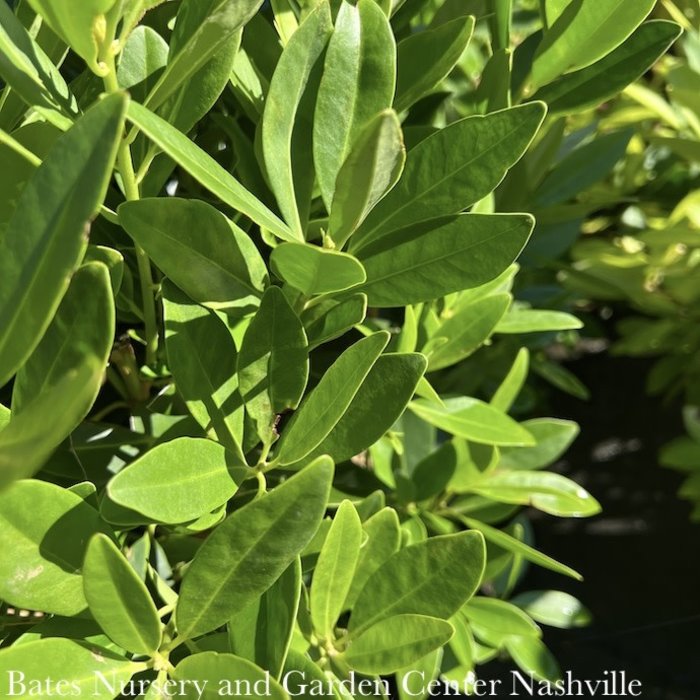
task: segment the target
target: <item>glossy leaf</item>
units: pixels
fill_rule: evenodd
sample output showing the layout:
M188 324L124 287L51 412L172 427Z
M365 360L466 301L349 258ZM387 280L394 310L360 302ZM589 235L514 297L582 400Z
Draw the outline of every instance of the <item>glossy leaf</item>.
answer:
M317 562L310 591L310 613L314 626L321 636L332 637L335 624L344 608L344 602L351 585L359 555L362 538L362 524L358 514L351 502L346 500L342 502L334 517Z
M55 681L65 681L61 688L77 689L80 695L89 696L101 700L113 700L120 692L121 684L127 685L133 675L145 669L145 664L127 660L105 649L62 638L49 638L9 647L0 651L0 692L5 697L16 695L19 688L11 686L11 672L21 672L26 680L55 679ZM102 675L105 682L96 682L98 672ZM48 697L51 695L43 694L36 697ZM23 697L30 697L23 692ZM58 685L52 687L57 691ZM29 689L29 682L25 687Z
M550 514L565 517L587 517L597 514L601 509L597 501L584 489L566 477L555 473L518 471L516 472L500 472L491 476L485 481L474 486L473 490L481 495L503 503L530 505Z
M12 411L17 416L38 397L71 372L80 370L84 362L97 367L106 367L114 340L115 330L114 303L108 269L100 263L90 263L81 267L72 278L68 290L41 341L17 374L13 388ZM91 393L85 396L85 403L76 424L87 414L99 391L101 376L97 375L90 387Z
M161 625L157 610L146 587L127 560L108 537L98 534L91 539L86 551L83 569L84 592L91 614L109 637L120 646L132 652L152 655L158 649L161 639Z
M464 214L454 217L424 222L396 232L391 236L383 238L377 245L365 248L357 255L367 271L367 282L359 289L367 294L369 306L390 307L401 306L432 300L457 291L481 285L498 276L516 259L529 237L533 227L533 220L528 214L498 215Z
M506 649L520 669L538 680L553 682L561 678L561 672L555 659L543 643L539 639L531 637L512 636L506 639Z
M434 371L454 364L464 359L474 352L489 338L506 311L511 301L510 294L495 294L462 307L442 325L423 350L429 356L429 370Z
M504 468L533 470L548 466L553 463L563 455L579 434L579 427L575 422L559 419L540 418L523 421L523 426L533 435L537 444L531 447L519 448L504 448L501 452L501 464Z
M642 23L626 41L602 59L585 68L565 75L537 91L532 98L547 103L551 114L572 113L596 106L614 96L645 73L667 50L678 37L680 32L678 25L662 20L655 20Z
M521 609L511 603L499 599L480 596L474 596L463 609L464 614L470 624L475 635L482 641L494 647L502 647L505 638L510 635L534 637L541 637L541 630Z
M350 251L354 252L398 229L413 225L417 222L458 213L480 200L496 188L507 172L521 157L537 132L545 114L545 106L540 102L525 105L483 116L474 116L455 122L425 139L409 152L405 168L399 182L373 210L351 240Z
M307 296L311 296L336 292L348 289L364 282L366 278L364 269L357 259L347 254L307 244L291 243L283 243L273 250L270 261L273 272L280 278L302 292Z
M303 395L308 377L308 349L306 336L301 322L279 287L270 287L263 297L260 307L247 329L243 339L237 365L241 392L248 413L256 424L258 433L265 444L272 443L275 417L286 410L296 408Z
M177 665L173 673L173 679L183 682L184 694L180 695L187 700L215 700L223 695L234 695L234 689L239 688L235 695L246 700L252 700L264 695L275 700L287 700L288 696L280 684L267 676L264 670L247 660L228 653L204 652L188 656ZM237 687L236 682L241 682Z
M83 256L87 245L86 234L90 222L103 200L115 158L124 115L125 97L114 94L93 107L65 134L58 139L48 155L24 188L16 209L0 242L0 385L5 384L38 344L68 287L70 276Z
M572 0L546 32L543 39L536 52L532 70L532 80L534 85L539 87L547 84L562 74L587 67L604 57L624 42L646 17L654 6L654 0L638 0L632 3L625 0L611 0L602 8L581 0Z
M68 616L76 615L86 608L81 571L88 541L93 534L103 529L97 512L79 496L50 483L23 479L0 493L0 544L4 553L0 563L0 597L9 604L29 609Z
M350 620L349 629L353 638L379 621L399 614L413 614L434 616L446 619L452 616L475 592L480 585L485 563L485 548L482 535L474 532L464 532L459 534L434 537L402 549L391 557L369 577L357 600Z
M518 353L508 373L492 397L490 402L493 407L505 413L509 411L523 387L527 376L529 365L529 352L527 348L521 348Z
M327 209L331 211L331 202L337 208L338 197L347 197L346 183L339 177L339 173L360 134L376 115L390 107L394 96L396 76L396 46L388 19L374 0L361 0L355 5L342 1L335 23L335 28L329 42L315 110L313 142L314 158L320 190Z
M329 454L337 463L360 453L381 438L397 421L413 396L419 381L422 377L427 365L425 357L418 353L390 353L379 357L361 385L344 414L328 435L311 454Z
M236 373L236 348L232 335L223 322L215 313L193 302L167 280L162 286L165 329L165 341L169 368L175 378L178 392L182 396L195 419L206 430L212 430L220 442L243 462L241 447L243 435L243 402L238 389L238 377Z
M410 665L448 642L454 633L454 629L450 623L441 619L421 615L401 614L377 622L353 640L343 658L353 669L366 674L388 674Z
M497 325L495 332L505 334L558 331L579 329L583 327L583 323L573 315L562 312L523 308L514 305Z
M323 2L308 16L291 38L278 62L266 102L262 123L262 146L268 178L282 213L295 239L304 241L304 233L298 207L292 156L292 138L298 109L315 64L325 48L332 30L329 6Z
M471 38L475 23L474 18L463 16L431 29L418 32L401 41L398 46L398 72L395 108L400 112L407 109L441 82L451 71L465 50Z
M257 224L268 229L275 235L284 240L294 240L285 224L209 155L166 121L141 105L131 102L127 112L127 118L144 133L161 149L196 179L204 187L232 208L244 214Z
M321 444L345 414L388 341L388 333L381 332L359 341L346 350L326 372L319 383L304 401L282 434L275 459L281 464L292 464L304 458Z
M366 295L359 293L338 301L331 299L325 300L311 307L303 313L302 317L311 349L323 343L328 342L338 337L365 319L367 308L367 300Z
M246 475L246 470L217 443L199 438L182 437L158 445L133 462L110 480L107 489L110 499L122 506L135 511L156 522L171 523L182 523L196 519L220 506L231 498Z
M178 631L181 635L196 636L212 630L226 622L235 611L243 609L268 589L310 541L319 525L326 506L333 472L332 462L327 458L321 458L265 496L251 502L231 515L211 534L200 548L185 574L176 611Z
M535 441L532 435L518 423L495 408L476 399L467 397L445 399L443 406L421 399L410 403L411 410L424 420L437 427L456 436L481 444L520 446L534 445Z
M214 307L244 307L257 305L267 282L266 269L253 242L242 230L212 206L197 200L151 198L122 204L118 210L120 221L131 237L144 249L163 272L193 300Z
M532 591L520 594L510 601L520 607L531 617L538 622L563 629L567 629L585 626L591 622L591 614L575 597L565 592L549 590L551 591Z

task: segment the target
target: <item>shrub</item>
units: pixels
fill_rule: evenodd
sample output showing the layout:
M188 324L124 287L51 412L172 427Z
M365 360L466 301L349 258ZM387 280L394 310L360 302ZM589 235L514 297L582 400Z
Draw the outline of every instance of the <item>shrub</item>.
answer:
M581 326L570 314L514 300L515 261L533 232L532 210L556 209L580 174L576 155L550 172L564 116L600 103L642 74L678 35L676 24L645 20L653 1L627 0L604 22L592 3L542 2L542 18L526 6L513 15L510 2L466 3L481 21L467 14L462 2L284 2L260 11L261 0L86 0L77 5L31 0L13 12L0 3L0 70L6 82L0 112L3 157L0 254L0 381L11 404L0 411L0 596L8 606L44 613L10 621L0 665L6 695L15 670L32 693L34 679L63 679L86 693L113 698L135 681L181 682L208 681L212 698L220 681L268 682L275 698L298 690L299 679L335 684L330 694L343 695L342 679L395 675L403 697L410 670L471 686L475 667L503 653L542 681L559 676L537 622L566 628L586 623L587 613L576 600L560 592L526 592L508 601L528 562L577 578L577 572L536 550L522 505L563 517L593 516L600 506L584 489L548 468L578 434L575 423L545 417L519 421L509 415L527 379L532 334L568 332ZM556 381L556 367L536 356L538 371Z

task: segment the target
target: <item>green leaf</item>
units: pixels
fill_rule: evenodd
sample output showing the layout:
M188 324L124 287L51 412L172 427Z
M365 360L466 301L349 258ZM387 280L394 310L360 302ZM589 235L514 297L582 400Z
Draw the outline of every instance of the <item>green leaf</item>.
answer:
M304 324L309 342L310 350L340 336L364 320L367 312L367 296L360 293L348 297L342 300L327 299L315 304L302 313L302 320Z
M442 406L423 399L412 402L409 406L413 412L428 423L454 435L481 444L512 446L526 446L535 444L535 438L518 423L497 409L477 399L466 397L456 397L445 400Z
M328 688L330 680L321 668L304 653L291 649L284 669L285 687L289 693L290 697L297 697L306 700L314 700L319 696L311 689L322 688ZM349 700L339 689L334 689L332 693L326 691L324 695L335 700Z
M234 495L247 472L220 444L201 438L181 437L158 445L133 462L111 479L107 487L107 492L111 500L124 507L133 510L154 521L170 524L184 523L198 518L224 504Z
M415 662L448 642L454 634L454 629L450 623L442 619L422 615L402 614L379 621L353 640L348 649L342 656L351 668L365 674L390 674Z
M110 70L100 57L106 39L107 21L106 15L115 4L116 0L81 0L78 6L68 0L29 0L29 4L47 23L55 33L64 39L78 55L82 57L93 72L100 76L105 76Z
M241 447L243 435L243 402L240 395L236 370L237 351L232 335L222 320L213 312L194 303L166 279L162 287L165 330L165 341L169 368L175 378L177 389L197 422L206 430L213 430L218 440L244 463Z
M435 27L415 33L398 44L398 72L396 96L394 103L395 109L399 112L406 110L446 78L460 59L470 41L475 25L474 16L458 18Z
M46 687L40 680L47 678L65 682L63 687L77 688L80 695L93 697L99 700L112 700L120 694L121 684L127 685L133 674L144 670L145 664L126 660L105 649L62 638L50 638L19 645L14 645L0 651L0 693L6 697L51 697L45 693L30 693L30 679ZM12 671L23 673L26 685L24 691L11 685ZM98 673L102 674L104 681L95 682Z
M501 648L506 637L513 635L541 638L541 630L520 608L506 601L480 596L475 596L464 606L463 611L475 635L483 642L496 648Z
M363 249L358 256L367 273L367 281L359 290L367 294L369 306L388 307L402 306L436 299L457 291L481 285L498 276L516 259L530 236L534 223L532 217L524 214L498 215L463 214L449 218L424 222L396 232L392 236L383 238L378 245Z
M532 70L532 87L541 87L563 74L589 66L607 55L625 41L646 17L655 5L655 0L638 0L634 3L627 0L611 0L603 7L580 0L572 0L546 32L535 54Z
M505 644L506 649L520 669L527 674L531 674L536 680L554 682L561 678L561 672L555 659L541 640L533 637L527 637L511 636L506 639Z
M192 638L210 631L225 623L235 611L242 610L270 587L310 541L319 526L327 503L333 472L333 466L330 458L322 457L263 497L251 502L231 515L210 534L198 551L184 576L176 612L178 634Z
M353 640L362 632L379 621L399 614L413 614L434 616L447 619L460 609L479 587L485 566L485 547L482 535L474 532L463 532L458 534L434 537L402 549L391 557L369 577L356 602L350 619L349 628Z
M478 300L461 308L444 322L423 349L429 360L429 371L441 369L457 363L475 352L492 334L510 305L511 299L510 294L496 294Z
M50 387L24 407L20 414L12 417L5 429L0 434L0 489L18 479L27 478L37 472L60 444L80 423L92 403L101 384L105 367L92 356L85 356L82 363L75 369L70 370Z
M265 165L270 185L283 215L292 232L292 238L303 241L304 233L297 203L292 153L292 140L297 113L314 66L325 48L332 30L329 6L322 2L307 17L291 38L278 62L269 90L262 121L262 147Z
M120 221L128 233L148 254L162 271L194 301L216 308L257 306L267 282L267 273L263 262L252 240L237 226L212 206L197 200L173 198L149 198L122 204L118 210Z
M59 71L42 49L17 19L6 2L0 5L0 74L9 87L27 104L44 116L49 122L62 129L67 129L78 112L76 102Z
M425 371L427 364L425 357L418 353L390 353L379 357L361 385L344 414L328 435L312 453L313 455L328 454L338 463L360 453L381 438L395 423L403 413Z
M391 508L384 508L369 518L363 525L363 529L368 538L361 548L350 588L346 597L344 608L353 609L357 598L370 576L386 561L399 550L401 542L401 534L399 521L396 511Z
M546 591L532 591L521 594L513 598L511 602L521 608L537 622L562 629L568 629L586 626L591 622L591 614L573 595L560 591L550 590Z
M373 210L351 240L350 251L354 252L398 229L413 225L417 222L461 212L493 191L503 179L508 169L516 163L527 149L538 130L545 114L545 104L531 103L485 116L469 117L451 124L425 139L409 152L405 168L399 182Z
M157 610L145 585L120 551L107 536L98 534L91 539L86 551L83 569L84 592L91 614L109 637L118 645L131 652L152 655L158 649L161 639L161 625Z
M318 558L310 590L310 612L312 621L316 630L322 637L332 638L335 624L344 608L344 603L352 582L362 543L362 525L359 515L350 501L344 499L337 511Z
M167 64L168 54L168 44L155 30L150 27L142 25L137 27L130 35L122 51L117 72L118 83L121 88L130 90L131 97L140 102L144 101L150 88Z
M554 473L531 471L514 471L510 472L497 472L471 488L474 492L498 502L532 506L550 514L562 517L588 517L599 513L601 509L599 503L584 489L566 477Z
M403 171L406 155L400 123L395 112L388 110L381 113L367 125L356 141L338 173L337 184L330 209L329 234L339 248L343 247L347 241L381 199L396 185Z
M529 561L542 567L580 581L584 578L573 569L549 557L503 531L471 518L461 518L462 522L467 526L482 533L488 541Z
M518 353L508 373L494 394L490 402L493 407L505 413L509 411L523 387L528 374L529 362L529 352L527 348L521 348Z
M630 37L616 49L600 60L585 68L561 77L537 91L532 99L544 101L548 106L550 114L570 114L594 107L613 97L639 78L664 54L681 33L680 27L674 23L660 20L652 20L641 24Z
M227 171L207 153L195 144L181 132L141 105L131 101L127 111L127 118L144 133L160 148L203 186L227 205L249 217L255 223L269 230L276 236L284 240L295 240L286 225Z
M88 541L93 534L103 529L98 513L79 496L50 483L32 480L21 480L0 493L0 545L4 554L0 561L0 598L10 604L23 608L67 616L76 615L88 607L83 592L83 580L80 573Z
M495 332L503 334L514 334L536 332L546 332L581 329L584 324L576 317L568 313L528 308L514 305L496 326Z
M359 135L376 115L390 107L394 96L396 76L396 46L388 19L374 0L361 0L355 5L342 1L335 23L335 29L329 42L315 110L313 141L314 159L319 185L327 210L331 212L331 203L336 206L338 196L348 196L342 187L347 185L338 176Z
M296 622L302 585L301 561L297 558L271 587L258 599L232 617L228 624L229 639L233 653L247 659L268 670L273 677L279 680L288 654Z
M146 100L145 107L154 111L221 51L234 35L259 9L263 0L186 0L178 17L176 35L188 19L188 14L193 14L195 18L196 30L189 36L187 41L175 43L175 49L169 57L167 67Z
M579 427L575 422L566 420L547 418L524 420L522 424L533 436L537 444L531 447L517 448L504 448L501 452L501 468L535 470L550 465L562 456L579 434Z
M388 342L390 336L385 332L380 332L359 341L346 350L326 372L319 383L304 401L283 432L275 459L280 465L293 464L310 454L329 434L345 414L370 371Z
M84 255L87 243L86 234L90 222L103 200L113 165L121 131L126 101L124 95L113 95L96 104L65 134L59 137L47 157L34 173L22 192L16 209L0 242L0 386L5 384L27 358L41 339L68 287L70 276Z
M309 368L307 339L301 322L279 287L271 287L265 292L259 309L247 329L243 339L237 365L241 393L248 413L255 423L259 435L265 444L272 444L276 416L289 409L295 409L302 398L307 381Z
M228 653L204 652L189 656L178 664L173 673L173 679L183 682L184 694L180 696L188 700L216 700L226 695L238 697L247 700L258 700L262 695L276 700L288 700L288 696L280 684L274 680L261 668L247 660ZM202 690L197 690L196 683Z
M86 361L93 366L106 367L115 337L115 322L114 303L108 269L103 264L95 262L82 266L73 277L56 313L39 344L17 374L13 388L12 405L13 414L17 416L38 397L72 371L79 370ZM97 375L91 384L91 391L85 398L82 414L75 424L89 411L100 389L101 376Z
M282 243L273 250L270 258L271 268L275 275L299 290L307 296L311 296L342 291L363 283L366 279L366 274L360 262L351 255L307 244L297 243Z

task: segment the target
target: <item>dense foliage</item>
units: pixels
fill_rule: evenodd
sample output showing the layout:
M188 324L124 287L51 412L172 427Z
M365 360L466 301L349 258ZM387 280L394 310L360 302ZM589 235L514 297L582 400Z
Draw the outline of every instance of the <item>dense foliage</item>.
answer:
M183 682L185 697L200 697L188 681L208 681L208 698L226 678L268 683L273 696L310 695L300 681L330 684L329 695L349 696L339 679L393 676L402 697L422 697L435 677L470 688L478 666L502 654L540 681L556 680L560 671L542 641L541 624L567 628L587 623L587 610L560 591L514 591L529 563L578 579L580 574L536 549L523 505L560 517L594 516L600 505L583 488L548 468L564 453L579 431L573 422L535 416L526 382L529 368L558 387L586 391L544 352L545 345L582 327L542 285L552 277L550 262L569 249L584 219L621 195L612 189L576 199L608 175L631 141L624 128L597 134L589 112L647 72L680 34L677 23L648 18L655 0L543 0L540 4L469 0L340 1L262 0L82 0L78 3L26 0L13 10L0 2L0 74L6 83L0 102L0 383L5 407L0 405L0 597L3 601L0 689L7 696L13 670L25 679L62 678L92 697L115 698L131 680L157 681L143 695L156 699L168 679Z

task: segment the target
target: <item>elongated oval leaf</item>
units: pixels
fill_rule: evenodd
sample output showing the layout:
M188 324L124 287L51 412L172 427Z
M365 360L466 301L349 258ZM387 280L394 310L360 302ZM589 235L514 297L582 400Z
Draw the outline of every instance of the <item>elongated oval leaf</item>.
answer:
M116 154L126 103L124 95L112 95L94 106L65 134L60 137L24 189L7 229L0 242L0 385L4 385L26 359L39 342L68 287L70 276L83 256L87 245L86 232L88 225L104 198Z
M127 111L127 118L171 158L188 172L204 187L234 209L244 214L257 224L264 227L283 240L295 240L284 223L215 160L169 123L141 105L131 101Z
M307 17L289 41L277 65L266 101L262 124L262 148L269 181L281 211L295 238L304 241L304 234L296 199L295 179L292 158L292 138L298 109L311 73L326 45L332 29L329 6L322 2Z
M179 696L187 700L216 700L226 695L232 695L248 700L256 700L262 696L270 697L274 700L288 700L288 695L277 681L270 678L268 673L248 660L226 653L204 652L189 656L179 663L173 673L173 678L181 682L185 692ZM232 692L237 688L241 688L236 693Z
M358 255L367 272L367 282L358 290L367 294L369 306L390 307L403 306L439 298L451 293L483 284L498 276L516 259L530 236L534 223L532 217L524 214L502 215L465 214L450 218L424 222L397 232L362 250Z
M565 453L579 433L579 425L572 421L549 418L523 420L523 426L533 435L537 444L531 447L522 448L505 448L501 450L501 467L510 469L533 470L545 467L553 463Z
M110 480L107 489L110 499L122 506L135 511L157 522L177 524L196 519L224 504L235 493L246 474L246 470L219 444L200 438L181 437L158 445L133 462Z
M459 397L445 400L441 405L422 399L410 403L411 410L428 423L459 437L481 444L512 446L527 446L536 444L534 437L518 423L497 409L476 399L467 397Z
M88 541L93 534L102 530L98 513L79 496L47 482L22 479L0 493L0 545L4 554L0 561L0 597L7 603L21 607L66 616L76 615L87 607L83 591L83 581L80 572Z
M176 611L178 633L192 637L206 633L225 623L235 611L243 609L268 589L309 542L317 530L326 507L333 473L331 459L322 457L268 494L248 504L228 517L207 539L198 551L184 577Z
M248 413L256 424L259 435L265 444L271 444L276 416L286 410L296 408L303 395L308 377L308 344L302 324L279 287L270 287L263 297L260 307L247 329L243 339L237 365L241 392Z
M253 242L242 230L212 206L200 201L175 198L149 198L122 204L118 210L120 221L132 238L143 247L159 268L194 301L216 307L256 306L267 281L266 269Z
M463 532L458 534L434 537L402 549L390 558L369 577L357 600L350 619L349 629L353 638L380 620L400 614L414 614L435 616L446 619L452 616L476 591L481 582L485 564L485 547L482 535L474 532Z
M361 0L355 5L342 1L328 47L314 115L314 160L322 196L329 212L336 192L338 173L359 134L378 113L390 107L394 96L396 76L396 46L388 19L374 0Z
M338 337L365 319L367 308L367 300L366 295L358 293L341 300L327 299L309 308L302 314L302 318L309 342L310 349L334 339Z
M29 682L25 683L25 692L11 684L13 677L10 672L22 673L25 681L49 678L65 682L62 687L77 688L79 695L92 697L98 700L112 700L120 694L121 683L127 685L133 674L144 670L145 664L127 660L105 649L65 638L49 638L9 647L0 651L0 692L3 697L28 697ZM98 672L102 675L106 683L96 682ZM31 694L36 697L49 697L49 694Z
M591 622L591 614L578 599L567 593L560 591L549 590L547 591L531 591L520 594L510 601L520 607L533 619L543 624L563 629L567 629L585 626Z
M599 513L601 508L598 502L583 488L569 479L559 474L546 472L513 471L511 472L500 472L491 476L486 480L474 486L473 491L481 495L500 502L529 505L548 513L562 517L588 517Z
M236 370L236 348L232 335L223 322L214 312L194 303L168 280L162 286L164 310L165 339L169 368L175 378L177 388L197 422L206 430L212 429L221 443L244 463L241 447L243 439L243 402L240 395Z
M314 450L326 437L342 418L389 339L388 333L379 332L356 343L343 353L327 371L319 383L302 404L282 434L276 458L280 464L292 464L302 459Z
M145 585L127 560L108 537L98 534L91 539L86 552L83 568L83 578L84 592L91 614L109 637L120 646L131 652L151 655L157 650L161 640L161 625L157 610Z
M563 74L589 66L604 57L624 42L641 23L654 7L656 0L610 0L602 6L581 0L572 0L548 30L536 51L532 71L533 86L541 87Z
M529 367L529 350L521 347L508 373L492 397L490 402L492 406L505 413L509 411L523 387L526 379Z
M18 373L13 387L12 410L16 416L35 399L71 371L78 370L88 357L95 365L105 367L114 342L115 328L115 311L109 272L103 264L95 262L80 267L71 280L70 286L40 343ZM94 401L100 388L98 382L92 382L92 394L87 398L81 418L86 414Z
M453 637L454 629L450 623L445 620L422 615L402 614L379 621L353 640L343 658L352 669L366 674L390 674L411 665L431 652L445 645Z
M341 504L336 513L318 558L310 591L310 615L315 628L322 637L331 638L333 634L335 623L343 610L346 597L351 585L360 551L362 539L362 524L355 508L350 501L345 500Z
M366 279L366 274L360 262L349 254L329 250L306 244L290 243L283 243L273 250L270 261L273 272L280 278L308 296L337 292L362 284Z
M400 124L396 113L387 109L369 123L360 135L350 151L337 176L337 184L330 211L329 226L329 234L339 248L343 246L376 205L394 186L400 178L405 163L406 155Z
M373 210L351 240L350 252L358 251L366 245L398 229L426 220L461 212L493 191L505 176L507 170L519 160L530 144L544 118L545 106L541 103L532 103L484 116L474 116L456 122L428 137L409 152L405 168L399 182Z
M398 46L398 75L395 108L400 112L407 109L441 82L452 70L466 48L471 38L475 23L474 18L463 16L445 23L434 28L421 31L401 41Z

